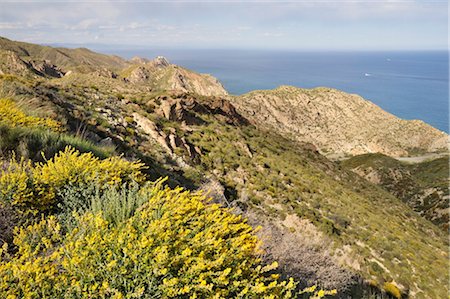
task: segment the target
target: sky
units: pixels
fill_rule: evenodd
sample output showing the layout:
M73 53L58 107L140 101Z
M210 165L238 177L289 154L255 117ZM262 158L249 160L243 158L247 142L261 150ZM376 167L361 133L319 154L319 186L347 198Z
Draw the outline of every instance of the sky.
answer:
M384 1L369 0L301 1L157 1L22 1L18 0L10 1L0 0L0 35L11 39L41 44L60 45L84 45L97 48L113 46L119 48L155 48L256 49L319 50L421 50L448 49L448 4L447 0L427 1L398 0Z

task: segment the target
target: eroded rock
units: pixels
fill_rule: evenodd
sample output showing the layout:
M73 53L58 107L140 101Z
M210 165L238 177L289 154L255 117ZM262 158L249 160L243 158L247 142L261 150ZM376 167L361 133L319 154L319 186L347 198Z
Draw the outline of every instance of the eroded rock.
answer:
M40 75L44 76L48 76L52 77L59 78L63 77L65 74L61 69L47 60L43 60L45 61L30 61L30 64L33 69Z

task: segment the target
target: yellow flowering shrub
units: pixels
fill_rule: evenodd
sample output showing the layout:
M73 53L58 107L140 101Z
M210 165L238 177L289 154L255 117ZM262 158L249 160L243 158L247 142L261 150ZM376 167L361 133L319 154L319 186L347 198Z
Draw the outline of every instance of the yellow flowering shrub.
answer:
M402 297L401 291L399 289L395 284L396 283L390 282L385 282L383 286L383 288L386 292L387 293L397 299L401 299Z
M11 100L7 99L0 99L0 122L13 127L19 126L33 128L37 127L41 127L50 129L54 131L63 131L62 127L60 123L49 118L43 118L31 116L26 115L23 111L19 109L15 103Z
M5 170L0 171L0 197L3 201L12 202L21 201L25 202L28 201L32 201L34 197L33 188L33 184L32 180L31 175L32 166L30 161L26 161L23 159L16 161L14 156L9 162Z
M35 225L20 229L16 234L15 243L19 250L15 256L7 255L7 248L3 248L0 263L0 298L289 298L293 297L296 284L293 280L283 281L275 274L267 273L277 267L276 263L269 266L262 266L258 255L259 242L252 229L243 219L216 205L208 204L203 196L178 189L158 188L147 203L122 225L111 225L99 214L87 213L79 218L79 226L63 236L57 221L52 216ZM327 293L311 288L303 291L319 298Z
M38 163L34 167L28 162L23 161L17 162L12 158L7 169L0 172L0 199L7 200L11 203L16 206L37 208L43 210L51 207L55 202L56 195L59 188L69 184L74 185L92 182L96 182L100 185L115 185L130 181L142 182L145 178L141 171L145 164L134 162L130 162L118 157L113 157L102 160L97 158L91 153L82 153L70 147L66 147L64 151L57 154L51 159L43 163Z

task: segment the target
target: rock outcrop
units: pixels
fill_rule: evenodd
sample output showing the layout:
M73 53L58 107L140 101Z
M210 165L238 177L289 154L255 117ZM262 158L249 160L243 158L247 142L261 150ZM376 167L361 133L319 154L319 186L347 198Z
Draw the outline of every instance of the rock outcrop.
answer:
M42 76L47 76L56 78L60 78L64 76L65 72L61 69L55 65L53 64L48 60L43 60L45 61L30 61L29 65L36 73Z
M19 57L15 52L11 51L4 51L0 50L0 74L8 74L6 73L24 75L29 72L29 68L28 64Z
M448 143L448 135L419 120L408 121L400 119L359 96L328 88L303 89L287 86L282 86L273 90L251 92L231 99L238 111L254 123L263 127L269 127L286 136L300 141L312 143L325 155L354 155L366 153L381 153L391 156L405 156L414 152L430 152L447 149Z
M157 97L157 101L161 102L160 106L156 113L165 118L172 121L182 122L188 125L204 123L202 119L195 115L195 113L211 114L222 119L225 123L236 125L243 125L248 124L248 121L236 111L235 107L226 99L219 97L213 97L205 101L201 101L193 95L185 93L173 93L170 95L165 95Z
M173 90L185 92L190 92L206 96L224 96L228 94L221 83L214 77L210 75L206 74L199 74L192 72L180 67L174 66L168 80L168 89Z
M156 58L148 62L150 64L154 67L159 68L164 68L169 66L170 64L168 60L163 56L157 56Z
M102 68L92 73L95 75L101 77L110 78L114 79L118 78L118 74L106 68Z
M149 71L144 67L143 66L139 66L132 70L130 74L130 75L126 77L126 79L128 82L135 83L140 83L145 82L150 79L151 76Z
M133 113L133 117L138 126L147 136L155 141L165 150L171 155L174 155L176 150L178 149L185 152L192 162L196 162L201 152L199 148L194 146L188 142L186 140L184 137L180 137L173 131L169 132L168 134L159 128L154 122L143 116L137 113Z
M23 76L43 76L55 78L60 78L70 71L71 76L75 74L82 75L93 75L97 77L101 77L99 81L104 83L104 78L111 79L121 78L120 82L131 86L139 84L138 88L150 91L174 91L194 93L205 96L226 96L227 92L219 81L211 75L205 74L200 74L172 64L164 56L158 56L153 60L137 57L127 60L114 56L96 53L84 48L72 49L48 47L13 41L0 37L0 74L11 74ZM115 82L111 85L120 84Z

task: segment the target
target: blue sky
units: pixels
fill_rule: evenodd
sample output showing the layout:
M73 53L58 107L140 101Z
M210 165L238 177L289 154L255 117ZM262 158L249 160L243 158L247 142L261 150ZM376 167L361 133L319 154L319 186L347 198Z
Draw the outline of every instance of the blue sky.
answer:
M405 50L446 49L448 45L448 1L408 1L404 0L388 1L262 1L169 1L162 2L148 1L74 1L70 2L54 1L8 1L0 0L0 35L13 39L37 43L54 44L101 45L111 45L122 48L234 48L257 49L322 50Z

